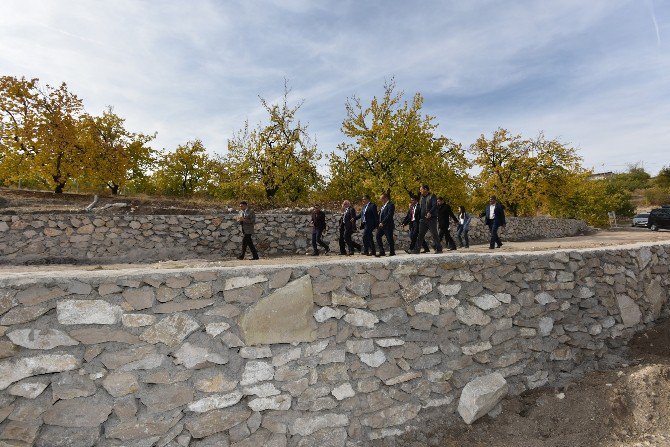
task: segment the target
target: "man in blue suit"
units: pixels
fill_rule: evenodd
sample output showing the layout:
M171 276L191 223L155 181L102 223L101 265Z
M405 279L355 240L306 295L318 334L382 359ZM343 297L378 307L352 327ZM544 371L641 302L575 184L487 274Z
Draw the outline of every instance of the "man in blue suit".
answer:
M363 205L361 212L355 219L357 220L361 219L361 227L363 230L362 240L363 244L363 255L371 256L375 255L375 250L376 252L373 236L373 232L377 227L379 223L378 220L378 214L376 205L370 201L370 195L364 195L362 199Z
M379 223L376 235L376 241L380 251L374 256L378 257L385 256L385 252L382 237L385 236L388 243L390 252L389 256L395 256L394 239L393 234L395 225L394 221L395 209L393 202L389 200L389 195L385 193L381 197L382 206L379 213Z
M497 201L496 196L492 195L490 198L489 203L486 207L482 217L485 217L485 222L490 231L490 249L499 248L503 245L498 234L499 228L505 227L506 223L504 211L503 207Z

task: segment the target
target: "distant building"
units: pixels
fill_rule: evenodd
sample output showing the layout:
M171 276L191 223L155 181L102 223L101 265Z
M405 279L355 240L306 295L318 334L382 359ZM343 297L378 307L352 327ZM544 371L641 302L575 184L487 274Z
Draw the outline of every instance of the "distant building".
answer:
M592 174L587 178L590 180L600 180L612 177L615 175L613 171L608 171L606 172L596 173Z

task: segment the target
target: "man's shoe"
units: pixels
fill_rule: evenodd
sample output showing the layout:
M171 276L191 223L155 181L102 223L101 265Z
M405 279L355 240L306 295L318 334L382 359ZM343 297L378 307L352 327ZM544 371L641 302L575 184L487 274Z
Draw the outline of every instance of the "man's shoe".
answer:
M369 256L369 252L365 251L363 251L362 250L361 255L368 256Z
M311 256L317 256L320 254L318 253L320 252L316 251L312 253Z
M409 253L414 254L419 254L422 253L418 250L413 250ZM425 254L425 251L424 252Z
M447 250L453 251L455 251L458 249L456 247L452 247Z
M373 256L378 257L382 257L386 256L384 252L380 252L378 253L377 253Z
M439 254L443 253L443 250L439 249L441 250L437 250L436 249L435 254Z
M422 253L429 253L430 251L429 249L425 249L420 252ZM417 252L418 254L418 251Z
M491 250L496 248L494 246L490 246L489 249L491 249Z
M499 244L497 244L497 248L501 248L503 244L501 243Z
M327 246L324 248L325 254L327 254L331 251L330 250L329 246Z
M397 254L394 252L392 252L389 254L389 258L390 256L394 256Z
M252 260L257 260L260 258L258 256L254 256L253 255Z
M244 259L244 255L241 255L237 256L238 261L239 260L243 260Z

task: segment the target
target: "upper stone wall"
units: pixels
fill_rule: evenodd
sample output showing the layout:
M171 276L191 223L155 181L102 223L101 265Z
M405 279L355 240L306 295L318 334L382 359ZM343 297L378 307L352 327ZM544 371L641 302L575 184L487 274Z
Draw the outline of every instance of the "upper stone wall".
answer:
M216 259L231 258L240 254L242 236L234 215L211 216L133 215L111 216L59 214L0 215L0 263L45 262L75 263L83 261L98 262L144 262L196 258ZM258 214L254 239L261 255L272 255L305 253L311 242L310 215ZM507 228L501 233L503 240L514 241L580 235L589 229L581 220L538 218L509 218ZM329 214L325 240L330 241L331 249L338 251L338 214ZM473 244L488 241L488 229L477 219L473 217L470 237ZM408 234L399 228L403 215L397 214L396 239L400 249L408 247Z
M616 364L620 350L634 333L668 312L670 243L633 245L615 248L524 253L456 254L379 259L357 258L315 264L174 270L94 271L0 274L0 439L14 444L59 447L139 445L178 446L382 446L385 438L413 428L424 409L439 406L445 414L455 411L464 386L474 380L494 376L513 394L545 385L556 386L590 369Z

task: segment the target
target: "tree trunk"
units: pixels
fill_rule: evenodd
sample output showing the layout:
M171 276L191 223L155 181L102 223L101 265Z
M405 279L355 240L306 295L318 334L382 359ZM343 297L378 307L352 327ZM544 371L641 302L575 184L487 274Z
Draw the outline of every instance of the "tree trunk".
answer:
M65 186L66 184L66 182L58 182L56 186L54 192L57 194L62 194Z
M119 187L119 185L115 184L108 184L109 189L110 188L112 195L118 195Z

